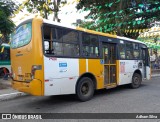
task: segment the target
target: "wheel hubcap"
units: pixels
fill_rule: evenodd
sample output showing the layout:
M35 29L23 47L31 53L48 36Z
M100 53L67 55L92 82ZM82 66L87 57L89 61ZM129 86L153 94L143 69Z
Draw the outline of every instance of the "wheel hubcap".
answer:
M87 94L89 90L89 86L88 83L84 83L81 88L81 92L84 96L85 95Z
M138 85L139 83L139 78L137 77L135 77L134 82L135 85Z

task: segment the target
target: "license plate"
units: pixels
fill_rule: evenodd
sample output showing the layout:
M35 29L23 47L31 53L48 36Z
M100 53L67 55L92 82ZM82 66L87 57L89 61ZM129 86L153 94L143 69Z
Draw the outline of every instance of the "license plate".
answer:
M23 77L19 76L19 79L20 81L23 80Z

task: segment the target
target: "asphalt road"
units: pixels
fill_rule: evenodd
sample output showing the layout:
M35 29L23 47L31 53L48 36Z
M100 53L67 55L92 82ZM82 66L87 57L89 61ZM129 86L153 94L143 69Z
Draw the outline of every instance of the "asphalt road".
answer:
M143 82L140 88L136 89L131 89L127 87L129 86L121 86L113 89L105 90L107 89L96 91L96 92L93 99L89 101L85 102L81 102L76 99L74 95L69 95L55 96L45 97L29 96L25 96L18 98L6 101L1 101L0 104L0 113L160 113L160 77L154 77L156 78L152 78L152 80Z

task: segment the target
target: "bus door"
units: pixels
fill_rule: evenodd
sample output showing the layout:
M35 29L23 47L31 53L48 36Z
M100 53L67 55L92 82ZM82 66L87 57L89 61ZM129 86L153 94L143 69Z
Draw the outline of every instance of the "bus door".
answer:
M150 61L149 57L150 58L148 54L150 54L148 52L148 48L142 48L142 66L143 74L143 78L150 79L150 62L149 59Z
M102 43L103 47L103 59L104 63L103 61L104 65L104 85L106 88L115 87L117 85L116 80L116 44L110 43Z

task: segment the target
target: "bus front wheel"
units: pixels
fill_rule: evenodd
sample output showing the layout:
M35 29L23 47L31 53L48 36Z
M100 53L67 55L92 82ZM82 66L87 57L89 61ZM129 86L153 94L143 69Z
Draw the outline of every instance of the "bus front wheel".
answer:
M82 77L84 78L81 78L77 85L76 90L76 94L79 100L85 102L83 101L88 101L89 100L93 97L94 93L94 86L93 82L90 78L86 77Z
M142 78L140 74L136 73L135 72L132 78L132 83L130 84L131 88L135 88L133 89L140 87L142 80Z

